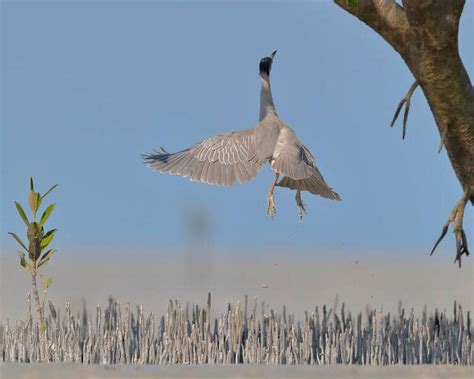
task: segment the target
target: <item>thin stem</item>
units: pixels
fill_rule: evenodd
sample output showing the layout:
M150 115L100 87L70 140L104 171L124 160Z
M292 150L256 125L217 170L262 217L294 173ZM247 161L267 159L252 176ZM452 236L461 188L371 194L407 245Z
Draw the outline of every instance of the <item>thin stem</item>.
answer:
M48 289L48 287L44 287L43 293L43 297L41 305L41 307L44 313L44 308L45 300L47 295Z
M44 324L43 308L41 304L38 292L37 286L37 282L36 278L37 274L37 270L36 261L33 261L32 264L31 274L32 280L33 293L36 305L37 316L37 320L40 326Z

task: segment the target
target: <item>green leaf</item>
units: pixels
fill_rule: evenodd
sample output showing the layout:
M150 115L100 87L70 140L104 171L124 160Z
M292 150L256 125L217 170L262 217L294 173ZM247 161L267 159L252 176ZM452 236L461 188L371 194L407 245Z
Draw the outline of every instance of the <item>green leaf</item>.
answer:
M37 209L39 210L41 207L42 202L42 198L40 193L36 193L37 197Z
M39 224L41 226L43 226L49 217L53 210L55 206L55 203L51 204L50 204L45 210L42 216L41 217Z
M57 250L55 249L50 249L45 253L43 254L38 264L38 268L39 268L48 262L51 257Z
M15 201L15 205L20 216L26 225L27 226L29 225L29 221L26 215L26 214L23 209L19 203Z
M26 251L28 252L28 250L26 246L22 241L15 233L11 232L7 233L9 234L22 246L25 250Z
M30 191L28 195L28 199L30 208L33 214L34 214L37 212L38 206L38 197L36 193L32 191Z
M18 252L20 259L20 264L25 270L30 271L31 269L31 265L26 262L25 257L25 253L18 251Z
M51 230L46 233L41 241L40 246L42 250L48 246L53 239L55 235L56 231L56 229L52 229L54 230Z
M52 191L57 187L58 187L58 184L56 184L50 188L44 195L42 195L41 199L43 199Z
M34 191L34 186L33 179L34 178L30 177L30 189L33 193Z
M358 0L347 0L347 4L351 7L354 7L358 6Z

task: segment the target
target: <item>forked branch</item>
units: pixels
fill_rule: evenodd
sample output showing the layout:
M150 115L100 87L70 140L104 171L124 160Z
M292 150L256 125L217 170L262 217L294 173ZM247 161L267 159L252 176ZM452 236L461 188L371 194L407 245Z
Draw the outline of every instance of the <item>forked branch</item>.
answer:
M398 52L415 79L419 82L432 113L441 137L439 151L444 146L455 173L464 191L463 198L458 202L433 249L433 252L446 233L451 222L455 230L457 251L456 258L460 265L462 254L468 254L467 241L462 226L463 213L468 200L474 205L474 93L471 81L459 53L458 34L460 20L466 0L402 0L402 2L393 0L333 0L337 5L366 24L376 32ZM392 127L404 104L406 106L403 127L403 138L405 136L411 96L419 83L415 82L399 105L392 122Z
M447 233L450 224L452 224L454 230L456 241L456 247L457 251L456 256L454 262L458 262L460 268L461 266L461 258L464 253L467 257L469 255L467 239L465 233L463 229L463 220L465 207L470 197L469 191L465 191L463 195L451 212L448 219L444 225L440 236L436 242L430 254L431 255L433 254L439 244Z
M405 139L406 134L407 122L410 109L410 106L411 98L415 90L419 84L418 80L415 80L415 81L410 87L405 96L400 102L396 110L390 126L393 127L404 104L405 104L405 109L403 121L403 124L402 139Z
M378 33L397 50L401 54L405 52L409 46L406 42L409 38L410 26L404 10L395 0L359 0L352 2L345 0L334 0L336 4L349 13L358 18Z

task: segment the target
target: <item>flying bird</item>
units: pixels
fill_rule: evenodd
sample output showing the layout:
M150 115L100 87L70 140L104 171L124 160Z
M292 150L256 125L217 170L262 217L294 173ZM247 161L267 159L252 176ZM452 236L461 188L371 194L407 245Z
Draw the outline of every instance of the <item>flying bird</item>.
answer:
M261 86L259 123L251 128L222 134L211 137L184 150L172 154L161 148L149 154L144 154L143 158L150 168L166 173L189 177L191 181L197 181L217 185L231 186L237 182L243 183L249 181L257 175L264 163L269 162L271 167L275 174L269 189L267 199L267 214L273 219L276 213L276 205L274 199L274 190L276 186L288 188L297 192L295 197L298 210L298 216L300 220L306 211L305 205L301 197L301 192L305 191L333 200L341 200L340 196L328 186L318 169L314 157L306 146L299 140L294 131L279 118L273 100L270 82L270 75L276 51L270 55L261 59L259 65L259 70Z

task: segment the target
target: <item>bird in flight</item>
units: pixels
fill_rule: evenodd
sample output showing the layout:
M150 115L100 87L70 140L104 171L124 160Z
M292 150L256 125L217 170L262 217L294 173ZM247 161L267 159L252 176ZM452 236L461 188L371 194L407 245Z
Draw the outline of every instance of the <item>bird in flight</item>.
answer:
M275 108L270 85L270 74L276 51L270 55L261 59L259 65L259 71L261 84L259 124L251 128L222 134L211 137L184 150L172 154L161 148L149 154L144 154L143 158L150 168L161 172L189 177L191 181L197 181L217 185L231 186L237 182L244 183L254 178L264 163L269 162L275 174L269 189L267 199L267 214L273 219L276 213L276 205L274 199L274 190L276 186L296 190L296 202L300 221L306 211L300 192L305 191L333 200L341 200L340 196L327 185L316 165L315 159L307 147L299 140L294 131L280 119Z

